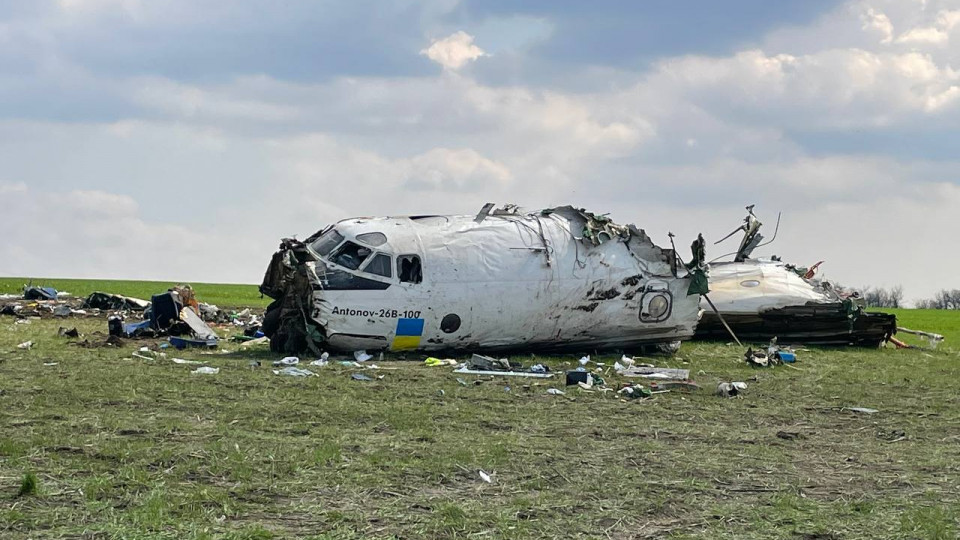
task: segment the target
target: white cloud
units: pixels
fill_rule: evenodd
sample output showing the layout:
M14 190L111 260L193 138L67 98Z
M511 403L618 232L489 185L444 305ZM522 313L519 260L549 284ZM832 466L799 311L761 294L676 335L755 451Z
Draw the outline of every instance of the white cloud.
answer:
M880 43L889 43L891 42L894 29L892 23L887 15L872 8L867 8L865 12L861 14L862 28L864 31L875 32L879 34L880 38Z
M0 193L4 193L5 215L12 229L0 237L0 275L55 277L129 277L133 279L240 281L251 282L257 278L257 272L249 267L252 262L235 248L244 239L227 227L209 226L199 230L172 223L150 222L141 217L138 203L128 196L90 190L39 191L12 184L0 184ZM207 263L212 257L216 264Z
M179 117L188 118L202 117L217 120L227 119L256 120L271 122L291 121L297 117L298 111L296 107L261 100L232 98L227 93L215 88L207 89L194 85L189 85L158 77L143 77L130 81L130 97L134 103Z
M419 53L449 70L457 70L469 62L488 54L473 43L474 37L463 31L459 31L442 39L434 40L430 46Z
M898 53L877 53L856 49L833 49L804 55L769 55L761 50L743 51L725 59L694 56L665 60L648 80L664 93L676 93L716 110L731 109L739 113L750 111L767 115L761 121L775 120L781 126L833 128L884 126L912 120L919 114L945 111L955 105L955 88L960 79L960 74L949 66L937 64L930 55L918 52Z
M499 190L499 187L513 179L511 172L507 167L484 157L472 149L460 149L434 148L425 153L403 161L400 165L404 188L416 190L473 191L478 192Z
M942 44L946 43L949 38L948 33L937 28L929 27L923 27L919 28L914 28L906 32L897 38L897 43L919 43Z

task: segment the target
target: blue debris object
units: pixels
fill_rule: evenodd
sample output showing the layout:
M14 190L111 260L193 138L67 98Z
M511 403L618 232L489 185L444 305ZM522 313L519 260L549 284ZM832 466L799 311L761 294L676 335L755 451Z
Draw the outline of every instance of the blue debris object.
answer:
M24 289L24 299L29 300L56 300L58 297L58 291L52 287L41 287L31 286Z
M181 350L188 347L209 348L216 348L218 345L218 340L214 338L206 339L192 339L180 337L170 337L169 340L170 344L176 349Z
M151 296L151 302L150 319L154 327L161 330L166 330L172 325L180 320L180 311L181 307L174 297L172 293L168 292L167 293Z
M781 361L782 360L785 363L793 363L796 361L796 357L795 353L789 352L780 351L777 353Z
M127 337L133 337L140 333L141 331L146 330L151 328L151 320L144 320L139 322L131 323L125 323L123 326L123 334Z

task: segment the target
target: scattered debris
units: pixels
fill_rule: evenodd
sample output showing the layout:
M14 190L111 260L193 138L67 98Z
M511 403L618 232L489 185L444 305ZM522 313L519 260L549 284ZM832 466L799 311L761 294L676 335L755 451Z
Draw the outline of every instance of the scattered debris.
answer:
M18 349L25 350L30 350L33 346L34 345L33 341L25 341L27 342L20 343L17 347Z
M214 338L206 339L190 339L178 337L170 337L169 341L172 346L179 350L181 350L189 347L194 348L216 348L218 345L218 340Z
M474 354L466 363L454 371L454 373L464 374L485 375L510 376L540 378L548 378L553 376L552 373L541 371L525 370L520 362L512 362L506 358L498 359L478 354ZM541 368L545 368L541 364Z
M491 475L482 470L479 470L479 475L482 480L487 483L492 483L493 480Z
M52 287L45 287L29 286L24 288L23 300L58 300L58 291Z
M173 358L172 361L173 363L177 364L198 365L203 363L199 361L180 359L182 358Z
M741 382L722 382L717 385L716 395L724 397L736 397L746 390L747 386L745 382Z
M123 311L143 311L150 307L150 302L145 300L113 294L101 292L92 292L83 302L81 307L86 309L93 308L93 309Z
M618 373L625 377L634 377L671 380L685 380L689 379L689 369L650 367L635 366L621 371Z
M879 410L870 408L860 407L846 407L842 409L858 413L867 414L874 414L879 412Z
M547 393L551 395L565 395L565 392L555 388L547 388Z
M317 374L309 370L295 367L289 366L279 370L273 370L274 375L280 375L300 377L316 376Z
M353 353L354 357L357 362L364 362L369 360L373 358L373 355L368 354L365 350L358 350Z
M324 352L319 359L313 361L308 365L322 367L329 364L329 353Z
M549 378L553 377L553 373L535 373L520 371L498 371L478 370L474 370L465 367L454 370L454 373L460 374L477 375L510 376L536 378Z
M245 342L240 344L240 349L245 350L253 348L259 346L269 346L269 339L266 337L260 337Z
M454 366L458 364L457 360L451 359L441 359L433 357L429 357L424 360L424 365L432 367L443 366Z
M944 340L944 336L939 334L922 331L913 330L902 327L897 327L897 331L919 336L924 341L928 343L928 348L931 350L935 350L940 343ZM892 337L888 339L888 341L895 344L898 348L916 348Z
M877 438L884 440L888 442L897 442L908 439L907 438L905 431L899 429L885 430L882 429L877 432Z
M776 437L781 439L788 440L793 440L806 438L805 436L798 432L777 431Z
M184 322L190 329L193 335L198 339L218 339L218 335L200 317L191 307L185 306L180 311L180 320Z
M80 335L76 327L68 329L64 327L59 327L58 332L58 336L62 337L73 338L79 338Z
M219 373L219 368L204 366L190 372L193 374L209 374L211 375Z
M745 359L748 364L754 367L767 367L779 363L779 360L775 358L771 362L771 357L768 357L767 354L759 350L755 351L749 347L744 355Z
M352 380L363 381L372 381L374 380L370 377L366 375L359 373L354 373L350 376Z
M277 367L282 366L293 366L299 363L299 357L285 357L285 358L273 362L273 366Z
M593 378L592 374L581 368L580 369L566 372L566 386L571 386L583 384L589 387L593 385Z
M55 366L59 364L58 362L50 362L48 363L43 363L43 365L48 367Z
M652 397L652 391L639 384L630 384L620 389L617 393L628 399L643 399Z

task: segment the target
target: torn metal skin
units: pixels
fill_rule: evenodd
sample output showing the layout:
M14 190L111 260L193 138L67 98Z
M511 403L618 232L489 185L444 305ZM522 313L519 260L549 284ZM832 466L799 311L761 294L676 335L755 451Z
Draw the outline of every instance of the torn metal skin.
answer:
M744 231L744 236L732 262L714 262L709 265L710 297L735 334L743 341L767 341L776 336L780 343L799 343L821 345L851 345L877 347L896 332L896 316L891 314L865 312L862 300L855 295L837 289L829 282L814 278L818 263L810 268L803 268L781 262L778 258L753 260L750 255L764 237L758 233L762 224L753 213L752 204L742 226L723 238L721 242L738 231ZM729 335L718 316L711 311L705 311L696 333L697 339L728 339Z
M275 351L293 352L350 351L358 350L543 351L618 349L679 342L692 337L699 317L698 295L688 295L691 277L671 249L661 249L641 230L632 225L617 225L605 217L567 206L529 213L511 204L496 210L489 204L476 216L413 216L346 219L302 241L283 239L264 276L261 292L274 299L265 316L263 330Z

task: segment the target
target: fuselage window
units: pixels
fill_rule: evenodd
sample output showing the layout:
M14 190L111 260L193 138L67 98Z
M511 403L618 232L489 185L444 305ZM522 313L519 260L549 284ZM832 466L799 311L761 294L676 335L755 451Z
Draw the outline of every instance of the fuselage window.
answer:
M368 245L373 246L379 246L387 242L387 238L383 233L377 232L370 233L366 233L360 234L356 236L356 240Z
M377 253L370 261L362 271L388 278L392 277L391 270L391 261L389 256L382 253Z
M370 249L359 245L353 242L347 241L334 252L330 257L330 261L340 266L353 270L357 270L365 260L371 253Z
M398 278L401 282L412 283L420 283L422 280L422 271L420 258L416 255L402 255L397 257Z
M323 234L312 243L311 247L319 256L324 257L329 254L332 250L344 240L344 237L338 233L335 229L332 229Z

